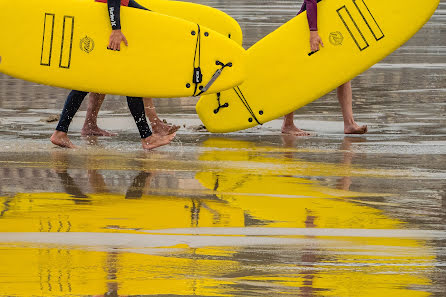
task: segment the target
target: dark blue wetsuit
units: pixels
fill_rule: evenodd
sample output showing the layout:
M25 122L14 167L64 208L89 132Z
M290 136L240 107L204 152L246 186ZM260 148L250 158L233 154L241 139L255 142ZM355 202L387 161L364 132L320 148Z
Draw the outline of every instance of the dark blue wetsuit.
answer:
M69 94L67 98L58 124L56 130L64 132L68 132L68 129L74 116L78 110L88 92L72 90ZM148 124L145 113L143 99L140 97L133 97L127 96L127 102L131 113L134 119L140 134L141 138L149 137L152 133ZM107 0L112 28L113 30L120 29L120 10L121 2L118 0ZM130 7L148 10L148 9L140 5L133 0L129 0L128 5Z

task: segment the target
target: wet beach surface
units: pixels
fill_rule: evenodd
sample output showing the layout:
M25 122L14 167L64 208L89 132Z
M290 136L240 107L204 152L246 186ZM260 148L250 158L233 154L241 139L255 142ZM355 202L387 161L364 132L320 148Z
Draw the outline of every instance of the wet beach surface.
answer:
M446 290L446 2L442 2L429 23L404 46L353 81L354 111L357 122L370 126L366 136L344 136L339 104L333 92L297 111L295 118L299 127L312 132L312 136L300 138L280 135L281 119L248 130L224 135L213 135L199 129L200 122L194 109L197 98L157 99L155 103L162 118L182 126L173 144L148 153L142 150L124 98L108 95L99 117L99 125L120 135L113 137L81 137L80 130L85 116L85 103L73 122L70 136L79 149L67 150L54 147L48 140L57 124L44 121L60 113L67 91L22 81L0 74L0 296L356 296L446 296ZM248 47L294 16L300 5L294 1L212 1L197 1L218 8L230 14L241 24L245 37L244 48Z

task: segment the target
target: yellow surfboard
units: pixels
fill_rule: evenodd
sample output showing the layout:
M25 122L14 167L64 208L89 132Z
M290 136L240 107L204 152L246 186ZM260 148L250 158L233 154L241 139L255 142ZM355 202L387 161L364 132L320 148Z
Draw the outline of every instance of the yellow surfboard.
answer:
M107 50L111 28L106 4L88 0L40 1L24 0L22 1L0 1L0 26L5 28L0 45L0 72L22 79L58 87L111 94L154 97L170 97L191 96L198 93L210 83L215 73L225 65L231 65L222 69L221 74L209 88L208 93L224 90L241 83L245 76L245 51L240 45L226 36L192 22L158 13L122 6L121 13L123 31L129 43L128 47L122 46L119 52ZM196 73L193 68L201 68L202 80L193 81Z
M249 128L272 120L289 113L321 97L340 85L350 80L387 56L411 38L430 18L439 4L439 0L424 0L420 6L420 0L395 0L391 1L373 0L322 0L318 5L318 25L319 33L325 45L319 52L310 53L309 32L306 13L297 16L247 50L247 77L243 84L233 89L217 94L203 96L197 104L196 110L207 129L212 132L230 132Z
M215 8L208 6L189 2L165 0L137 0L138 3L155 12L180 18L209 28L233 40L242 46L243 37L241 28L237 21L225 13Z

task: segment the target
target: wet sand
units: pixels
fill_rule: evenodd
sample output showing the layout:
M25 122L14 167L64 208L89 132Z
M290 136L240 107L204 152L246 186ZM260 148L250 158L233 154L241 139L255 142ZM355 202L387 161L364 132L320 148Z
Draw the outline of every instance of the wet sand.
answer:
M434 17L413 39L383 61L353 80L355 117L358 122L369 126L369 134L362 136L345 136L337 98L333 92L299 110L295 116L299 127L313 132L311 136L300 138L280 135L281 119L244 131L223 135L213 135L197 128L201 124L194 110L195 98L155 99L161 118L182 126L173 144L148 153L142 150L124 98L108 95L100 114L99 125L120 134L115 137L80 137L80 131L85 113L85 105L72 124L72 140L79 148L72 151L55 147L48 140L56 124L44 120L60 113L67 91L25 82L0 74L0 264L0 296L367 296L446 296L446 125L446 3L442 2ZM245 32L245 49L295 15L300 4L289 0L267 5L262 1L200 1L223 10L239 20Z

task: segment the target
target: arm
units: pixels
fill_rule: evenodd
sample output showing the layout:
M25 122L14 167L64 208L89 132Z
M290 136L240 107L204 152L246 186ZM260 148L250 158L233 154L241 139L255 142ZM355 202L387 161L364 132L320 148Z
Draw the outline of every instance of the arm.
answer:
M108 49L119 51L121 42L124 42L127 47L128 43L124 35L121 31L120 13L121 1L119 0L107 0L108 8L109 15L112 28L112 32L110 38Z
M120 18L120 13L121 1L119 0L107 0L109 16L111 24L113 30L119 30L121 29Z
M307 14L307 18L309 26L310 32L310 45L311 51L318 51L319 49L319 45L324 46L322 41L318 33L317 18L317 1L315 0L304 0L304 4L306 8Z
M307 14L307 18L309 26L310 31L318 31L317 22L317 4L316 0L304 0L304 4L306 8Z

